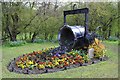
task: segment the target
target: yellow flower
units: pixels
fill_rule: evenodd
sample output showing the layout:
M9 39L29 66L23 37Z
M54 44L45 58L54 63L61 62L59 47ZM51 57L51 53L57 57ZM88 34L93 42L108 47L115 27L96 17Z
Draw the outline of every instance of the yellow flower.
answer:
M50 67L52 66L49 64L45 66Z
M23 69L26 67L22 64L21 64L17 66L21 68Z
M35 63L35 67L36 66L39 64Z
M99 42L99 41L96 37L95 39L95 42L98 46Z
M101 42L101 41L96 38L95 39L95 40L93 44L89 45L89 48L94 48L94 52L95 56L93 57L101 57L105 55L104 49L105 51L105 47Z
M26 64L27 69L30 65L28 64Z
M41 69L45 69L45 66L42 64L41 64L37 66L39 67L37 68Z
M56 66L52 64L51 67L54 68Z
M28 64L32 65L33 63L34 65L33 61L29 61Z
M65 58L62 58L64 59L60 60L64 62L65 60Z
M55 61L55 66L58 65L59 65L58 61Z
M63 60L58 59L57 61L59 62Z

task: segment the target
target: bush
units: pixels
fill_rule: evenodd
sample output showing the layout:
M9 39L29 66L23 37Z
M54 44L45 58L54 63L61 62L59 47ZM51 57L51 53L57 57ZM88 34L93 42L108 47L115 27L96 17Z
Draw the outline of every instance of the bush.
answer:
M8 45L12 47L18 46L22 46L22 45L26 44L26 41L10 41L9 43L8 41Z
M106 40L101 36L96 37L100 40Z
M108 39L108 40L113 41L118 41L119 39L118 38L114 36L110 36Z
M50 42L54 43L58 43L58 40L50 40Z
M37 43L42 43L47 42L47 40L37 39L36 39L32 42Z

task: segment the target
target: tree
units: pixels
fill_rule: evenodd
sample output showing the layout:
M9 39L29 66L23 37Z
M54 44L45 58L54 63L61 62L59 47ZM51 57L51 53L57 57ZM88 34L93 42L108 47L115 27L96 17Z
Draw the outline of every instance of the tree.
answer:
M99 34L104 35L102 36L106 39L111 36L115 36L119 37L118 24L118 19L120 19L120 15L118 15L118 12L117 3L107 2L87 2L89 3L76 2L60 3L56 0L56 2L52 2L48 1L44 2L5 2L2 3L2 10L3 14L2 19L2 39L4 40L8 40L15 41L20 39L29 40L33 43L36 38L46 39L44 40L50 40L54 39L54 36L57 35L61 27L63 27L63 11L66 10L71 10L79 8L89 7L89 25L88 23L89 30L90 32L94 31L97 26L101 26L102 28L101 32L98 31ZM75 15L71 15L67 16L67 23L70 25L80 25L84 26L84 20L85 22L84 15L85 14L77 14ZM22 38L19 38L20 37Z
M3 30L2 30L4 34L3 35L3 40L4 38L7 34L7 38L10 38L11 41L16 41L17 39L17 35L24 31L24 29L25 29L29 26L32 21L36 16L37 14L31 18L29 18L33 15L27 13L32 9L29 9L27 6L26 8L26 3L18 2L3 2L2 5L2 9L3 15L2 20L3 24L2 27L3 25ZM34 12L34 10L31 11ZM28 15L25 15L26 14ZM28 16L29 15L31 16ZM27 22L29 23L26 23Z
M4 26L6 30L6 34L8 31L8 36L9 36L11 41L16 41L16 38L19 33L18 28L20 27L19 24L19 19L20 21L19 15L18 15L21 3L16 2L18 3L11 3L13 2L7 3L8 2L3 2L2 4L2 8L3 12L2 10L3 14L3 19L4 17L3 21L4 19L3 23L3 27Z

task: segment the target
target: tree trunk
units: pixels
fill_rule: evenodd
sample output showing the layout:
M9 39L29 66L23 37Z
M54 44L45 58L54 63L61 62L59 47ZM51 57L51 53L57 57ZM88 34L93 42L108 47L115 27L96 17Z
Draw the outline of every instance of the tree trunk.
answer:
M9 19L10 21L9 16L7 13L6 18L6 28L10 37L10 41L16 41L16 35L14 34L13 36L13 33L10 28L10 23Z
M16 37L18 36L15 34L13 34L12 39L12 41L17 41Z
M12 35L13 40L11 41L16 41L17 39L16 38L19 33L18 29L19 25L18 26L19 18L17 13L13 13L15 14L11 15L13 22Z
M27 38L27 34L25 32L24 34L24 40L28 39Z
M111 26L110 24L108 34L108 39L111 35Z
M52 34L49 36L49 40L52 40L53 39L53 35Z
M38 34L38 32L34 32L32 36L31 42L33 43L35 39Z
M45 32L44 37L45 41L46 40L48 39L48 34L49 33Z
M29 32L29 39L31 39L32 32Z
M120 38L120 33L118 31L116 34L117 39L118 38Z
M52 32L49 37L49 40L52 40L54 36L54 32Z

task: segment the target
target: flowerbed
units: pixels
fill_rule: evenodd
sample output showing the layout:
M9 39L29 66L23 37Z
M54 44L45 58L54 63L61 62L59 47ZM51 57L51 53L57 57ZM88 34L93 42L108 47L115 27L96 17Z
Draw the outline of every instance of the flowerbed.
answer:
M27 74L38 74L43 73L54 72L62 70L65 70L69 68L80 67L78 66L88 65L93 63L98 62L102 59L102 60L106 60L105 53L105 47L96 39L94 43L89 46L89 48L94 48L94 60L91 61L91 60L88 55L88 51L80 49L81 50L73 50L73 48L70 52L66 52L66 50L60 50L60 47L56 48L48 48L38 51L33 51L32 53L26 54L22 54L24 55L17 57L19 58L14 58L14 60L12 60L8 66L8 70L12 72L22 73Z

